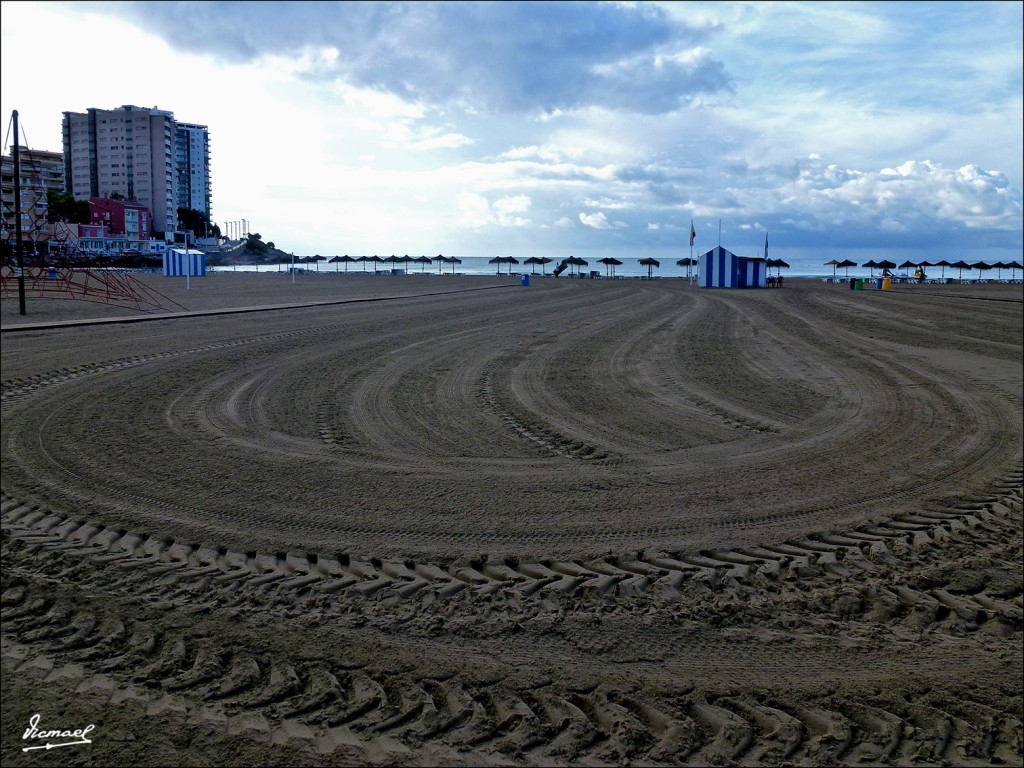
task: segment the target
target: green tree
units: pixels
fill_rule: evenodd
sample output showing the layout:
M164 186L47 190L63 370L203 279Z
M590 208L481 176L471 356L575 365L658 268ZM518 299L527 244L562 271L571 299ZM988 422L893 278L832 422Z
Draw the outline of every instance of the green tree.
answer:
M69 193L53 190L47 190L47 221L51 223L62 221L85 224L90 223L90 212L88 200L77 200Z
M207 214L194 209L179 207L177 210L179 223L181 228L192 232L197 237L204 237L208 235L215 237L219 237L220 232L218 227L211 224Z
M248 252L256 254L265 254L270 250L270 246L267 244L262 242L262 236L258 233L252 233L248 235L244 248Z

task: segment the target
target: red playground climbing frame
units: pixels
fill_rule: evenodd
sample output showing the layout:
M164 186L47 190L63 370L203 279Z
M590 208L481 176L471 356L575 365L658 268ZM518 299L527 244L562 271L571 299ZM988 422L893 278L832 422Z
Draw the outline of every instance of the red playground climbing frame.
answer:
M24 269L25 292L26 298L43 299L69 299L121 306L147 312L186 310L183 306L146 285L126 269L58 266L32 266ZM17 274L16 267L4 264L0 269L0 293L6 298L18 295Z

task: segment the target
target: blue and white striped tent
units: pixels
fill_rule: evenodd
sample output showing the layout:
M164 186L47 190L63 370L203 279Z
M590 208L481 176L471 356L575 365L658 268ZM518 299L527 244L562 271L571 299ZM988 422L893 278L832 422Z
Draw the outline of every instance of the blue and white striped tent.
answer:
M698 287L734 288L765 287L767 280L767 261L761 257L740 257L720 246L716 247L698 257Z
M193 276L206 276L205 253L196 250L190 249L169 248L163 255L163 275L168 276L183 276L187 274Z

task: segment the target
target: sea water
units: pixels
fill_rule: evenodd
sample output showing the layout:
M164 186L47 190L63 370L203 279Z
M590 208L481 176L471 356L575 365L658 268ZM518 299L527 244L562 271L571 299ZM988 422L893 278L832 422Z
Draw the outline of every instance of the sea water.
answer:
M428 264L410 263L397 266L400 273L412 275L498 275L510 275L517 277L524 273L539 277L543 275L551 276L558 264L557 260L543 266L528 264L490 264L490 257L467 256L458 264L432 262ZM865 267L833 268L813 261L793 259L788 268L770 268L770 275L781 274L783 278L847 278L879 276L879 270ZM587 265L568 268L562 273L563 278L579 273L587 277L607 277L612 276L634 278L648 276L648 267L640 264L638 258L620 258L623 264L610 268L591 258ZM291 265L287 264L276 265L248 265L207 267L207 271L220 272L251 272L287 274ZM678 265L672 260L659 260L661 265L650 270L651 277L661 279L687 279L687 267ZM320 262L316 264L296 263L295 268L304 274L319 275L346 274L346 265L342 263L331 264ZM354 262L347 265L348 274L375 273L374 262ZM392 274L394 265L376 263L377 274ZM926 270L928 278L939 278L943 271L941 267L931 267ZM944 277L960 278L960 270L946 267ZM905 270L893 270L893 275L913 277L913 269ZM963 270L963 278L976 279L980 275L974 270ZM996 270L987 270L982 277L997 278ZM1002 270L1002 277L1011 278L1010 270ZM688 268L696 279L697 269L695 265Z
M399 272L411 275L480 275L486 276L530 274L539 277L544 275L551 276L559 262L553 261L547 265L517 264L490 264L488 257L463 257L460 264L407 264L398 267ZM592 260L585 266L574 266L565 270L561 275L566 277L578 273L587 277L648 277L648 268L634 259L622 259L623 264L611 268ZM207 271L220 272L233 272L288 273L291 265L247 265L207 267ZM296 264L295 268L303 274L320 275L346 274L345 264ZM651 278L686 279L688 274L686 267L662 261L660 267L653 267L650 272ZM347 274L390 274L394 271L391 264L377 264L375 271L373 263L356 262L348 264ZM811 272L798 269L783 269L783 277L825 276L825 272L821 269ZM857 270L850 269L850 276L862 276ZM696 276L696 266L691 266L690 272ZM775 275L778 270L773 268L771 274ZM839 276L844 276L841 269Z

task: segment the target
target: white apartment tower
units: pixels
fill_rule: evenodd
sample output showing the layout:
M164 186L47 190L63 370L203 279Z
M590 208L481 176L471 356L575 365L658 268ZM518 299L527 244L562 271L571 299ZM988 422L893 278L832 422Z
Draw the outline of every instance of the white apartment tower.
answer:
M211 218L211 186L209 166L209 135L207 126L178 122L176 127L175 155L177 176L178 206L199 211Z
M151 211L154 230L168 236L178 228L177 210L179 197L175 155L176 125L172 112L127 105L113 110L90 109L85 113L63 112L63 141L66 191L81 200L119 193L129 199L136 199Z

